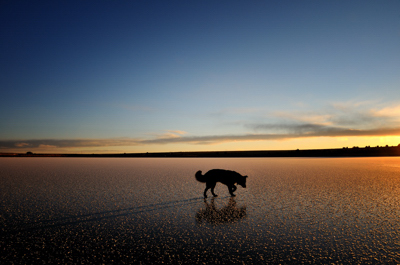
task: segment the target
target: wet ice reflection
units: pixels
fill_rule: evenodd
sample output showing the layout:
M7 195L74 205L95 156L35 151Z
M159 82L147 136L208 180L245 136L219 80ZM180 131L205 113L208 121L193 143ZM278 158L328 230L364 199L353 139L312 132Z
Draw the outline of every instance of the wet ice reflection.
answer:
M215 203L215 198L211 198L210 202L206 199L204 199L205 207L197 211L196 216L196 221L200 224L205 222L214 225L236 222L246 217L246 207L238 207L234 198L231 196L226 206L218 208Z
M299 159L295 158L213 159L83 159L46 158L7 159L1 158L0 163L0 240L0 264L60 263L65 264L85 263L152 264L168 263L183 264L302 263L399 263L400 241L400 173L400 158ZM197 170L207 170L213 168L225 168L248 174L247 189L238 188L235 198L226 197L208 198L205 202L202 196L204 185L195 181L194 174ZM216 192L227 193L224 185L217 184Z

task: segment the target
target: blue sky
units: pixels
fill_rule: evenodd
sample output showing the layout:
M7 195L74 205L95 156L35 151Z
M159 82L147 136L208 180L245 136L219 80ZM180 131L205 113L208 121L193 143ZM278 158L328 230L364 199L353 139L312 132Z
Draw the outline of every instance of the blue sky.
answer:
M335 148L358 145L397 145L400 141L400 2L393 1L41 1L6 1L1 4L0 13L0 94L0 152L133 152Z

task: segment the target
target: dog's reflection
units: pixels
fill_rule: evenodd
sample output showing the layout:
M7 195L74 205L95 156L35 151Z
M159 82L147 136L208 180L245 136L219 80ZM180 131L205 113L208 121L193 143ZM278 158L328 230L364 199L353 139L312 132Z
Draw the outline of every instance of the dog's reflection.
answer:
M201 224L205 222L214 225L229 223L232 223L240 220L246 217L246 206L238 208L236 204L235 198L231 197L227 205L219 209L216 208L215 203L215 198L211 198L211 203L208 203L206 199L204 201L205 205L205 209L203 208L199 210L196 214L196 219L197 223Z

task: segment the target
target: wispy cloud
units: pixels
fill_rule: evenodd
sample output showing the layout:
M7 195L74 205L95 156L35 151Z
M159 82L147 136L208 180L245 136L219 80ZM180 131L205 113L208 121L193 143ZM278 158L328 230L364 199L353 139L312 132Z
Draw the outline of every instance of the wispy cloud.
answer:
M370 108L368 102L349 102L345 103L333 103L328 108L316 111L300 112L278 112L274 113L275 117L280 118L284 122L294 123L294 122L318 124L327 125L335 127L358 129L366 129L397 126L395 125L400 123L400 105L385 106L380 108Z
M0 141L0 148L4 149L9 148L39 148L43 147L62 148L92 147L109 146L131 146L136 145L138 141L134 139L36 139L32 140L25 140L21 141L17 140L4 140Z
M348 129L344 129L335 127L312 125L314 124L302 124L304 125L284 126L279 125L279 129L283 129L287 131L286 133L265 133L234 135L219 135L197 136L179 136L148 139L122 139L118 140L106 139L93 139L71 140L66 139L54 140L24 140L23 142L14 140L0 141L0 149L7 149L18 148L22 149L31 148L37 148L45 146L55 148L68 148L91 147L120 146L134 146L154 144L169 144L178 143L203 144L215 144L224 142L241 141L277 140L293 139L298 138L323 137L340 137L363 136L383 136L400 135L400 127L390 128L383 128L366 130ZM272 128L272 125L267 128Z
M175 138L179 138L183 135L187 134L187 132L179 130L166 130L164 133L160 134L156 134L157 139L166 139Z
M341 137L364 136L389 136L400 135L400 106L390 106L379 109L369 109L355 105L352 107L343 107L333 106L332 111L309 113L276 113L275 118L280 118L279 122L269 123L249 123L241 124L250 132L242 134L208 135L192 135L184 131L178 130L167 130L160 134L154 134L147 138L98 139L68 139L4 140L0 141L0 150L15 149L56 148L77 148L137 146L175 144L180 143L206 145L226 142L241 141L279 140L318 137Z

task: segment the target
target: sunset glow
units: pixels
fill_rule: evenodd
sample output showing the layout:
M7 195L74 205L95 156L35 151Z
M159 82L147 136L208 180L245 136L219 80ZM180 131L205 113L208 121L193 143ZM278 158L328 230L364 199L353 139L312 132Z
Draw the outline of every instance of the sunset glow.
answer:
M57 153L120 153L235 150L283 150L337 148L359 146L397 146L400 142L400 22L398 1L362 1L260 2L250 3L242 1L151 2L113 2L71 1L60 3L52 1L11 3L3 4L0 11L2 40L0 44L1 71L0 86L0 153L16 152Z

